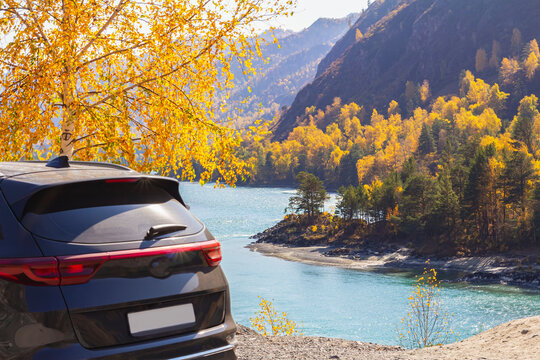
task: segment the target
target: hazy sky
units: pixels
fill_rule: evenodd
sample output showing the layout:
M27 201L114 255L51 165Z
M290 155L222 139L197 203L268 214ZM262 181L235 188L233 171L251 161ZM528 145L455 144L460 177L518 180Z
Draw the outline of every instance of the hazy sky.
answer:
M310 25L319 18L323 17L332 18L338 18L343 17L353 12L361 12L361 10L367 6L367 0L297 0L297 6L293 16L276 21L273 25L277 27L298 31L309 26Z

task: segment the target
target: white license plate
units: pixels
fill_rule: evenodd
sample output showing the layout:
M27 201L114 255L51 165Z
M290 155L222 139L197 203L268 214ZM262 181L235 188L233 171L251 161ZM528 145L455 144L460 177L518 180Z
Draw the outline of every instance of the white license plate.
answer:
M146 333L162 329L164 330L173 327L191 325L195 323L195 318L194 309L192 304L184 304L180 305L132 313L127 314L130 331L132 335L143 335Z

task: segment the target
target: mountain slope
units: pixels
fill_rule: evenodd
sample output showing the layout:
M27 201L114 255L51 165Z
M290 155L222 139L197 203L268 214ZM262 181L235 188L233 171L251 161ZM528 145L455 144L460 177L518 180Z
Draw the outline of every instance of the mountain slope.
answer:
M430 82L433 95L456 93L458 85L457 74L466 69L475 69L475 53L482 48L489 54L495 39L500 45L500 56L511 56L511 38L516 27L520 30L523 44L533 38L540 38L540 27L537 22L540 15L540 3L536 0L522 0L518 1L500 0L407 0L370 29L363 39L351 46L311 83L300 91L288 111L284 113L273 130L276 139L284 139L298 123L306 108L312 106L323 108L331 103L335 97L340 97L345 104L353 101L369 109L386 107L392 98L404 102L403 94L407 80L420 84L425 78ZM486 70L481 76L489 81L495 81L498 74L494 71Z
M375 24L405 0L378 0L373 3L364 11L362 13L356 22L342 38L338 40L326 56L320 62L317 69L317 77L324 73L332 63L344 53L348 48L356 43L356 38L357 28L363 34L367 33L371 26Z
M351 14L345 18L335 19L320 18L309 27L297 33L292 33L278 29L274 33L279 40L279 45L273 44L263 47L262 51L264 56L269 58L267 64L259 60L254 62L254 66L261 69L256 76L247 80L239 68L236 72L234 77L240 81L231 92L227 103L231 109L226 115L236 119L239 126L251 125L253 120L261 118L259 111L263 109L262 117L271 120L280 106L287 106L291 104L296 94L303 86L314 78L317 66L320 61L332 47L335 42L340 39L355 21L359 14ZM261 109L259 104L263 104L265 108ZM235 107L243 111L234 111ZM246 103L241 102L248 97Z

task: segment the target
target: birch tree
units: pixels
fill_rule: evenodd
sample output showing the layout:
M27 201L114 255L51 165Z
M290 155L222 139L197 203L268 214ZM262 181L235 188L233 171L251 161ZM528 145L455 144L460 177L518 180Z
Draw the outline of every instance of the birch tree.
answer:
M214 113L220 109L214 93L233 86L232 61L239 61L246 75L253 73L252 58L261 55L261 41L257 36L262 24L276 16L289 15L295 0L62 0L0 0L0 157L4 160L30 159L37 155L44 158L57 154L80 160L107 160L129 165L140 171L181 171L185 178L194 179L196 166L200 166L201 180L206 182L214 174L231 185L239 174L245 174L246 166L235 154L235 149L241 140L241 134L228 123L214 121Z

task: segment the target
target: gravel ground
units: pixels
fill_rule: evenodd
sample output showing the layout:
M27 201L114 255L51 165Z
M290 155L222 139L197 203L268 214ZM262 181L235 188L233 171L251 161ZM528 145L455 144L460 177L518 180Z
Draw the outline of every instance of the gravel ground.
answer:
M382 346L370 343L318 337L264 337L243 326L239 325L237 355L239 360L284 360L288 359L309 360L327 360L331 359L344 360L384 359L389 360L407 359L416 360L449 360L453 359L468 360L540 360L540 316L510 321L465 340L447 345L415 350L407 350L397 347Z

